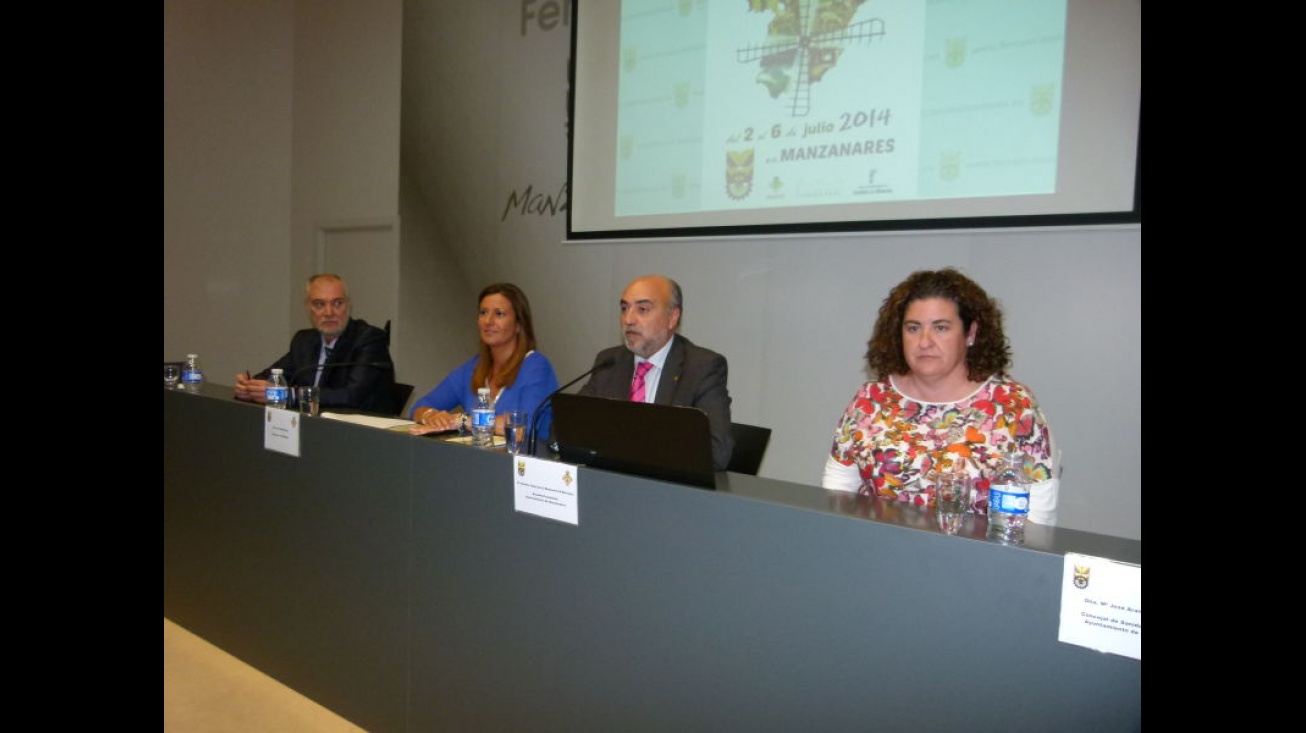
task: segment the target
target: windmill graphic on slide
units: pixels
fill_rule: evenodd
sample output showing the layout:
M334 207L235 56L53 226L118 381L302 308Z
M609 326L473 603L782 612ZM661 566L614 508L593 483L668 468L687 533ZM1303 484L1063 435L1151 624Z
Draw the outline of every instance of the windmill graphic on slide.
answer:
M861 2L854 0L750 0L750 6L775 10L775 17L770 24L770 40L763 44L751 45L736 50L737 61L743 63L760 62L761 71L756 78L758 82L766 86L772 98L777 99L791 93L790 112L792 117L805 117L810 110L811 85L821 80L825 73L834 67L845 46L850 43L870 42L885 33L883 20L878 18L849 23Z

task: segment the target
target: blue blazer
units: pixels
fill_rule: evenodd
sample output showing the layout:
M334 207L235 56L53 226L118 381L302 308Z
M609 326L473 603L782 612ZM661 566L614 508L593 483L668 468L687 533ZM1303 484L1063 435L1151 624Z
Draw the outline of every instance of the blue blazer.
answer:
M529 419L535 421L534 412L545 398L558 388L555 370L548 358L538 351L531 351L524 359L515 381L500 392L495 403L495 416L514 410L530 412ZM447 411L459 406L469 415L476 399L476 394L471 388L471 380L479 359L478 355L473 357L449 374L434 388L415 402L410 414L410 419L420 406ZM538 423L538 429L541 435L548 435L551 427L551 409L546 405Z

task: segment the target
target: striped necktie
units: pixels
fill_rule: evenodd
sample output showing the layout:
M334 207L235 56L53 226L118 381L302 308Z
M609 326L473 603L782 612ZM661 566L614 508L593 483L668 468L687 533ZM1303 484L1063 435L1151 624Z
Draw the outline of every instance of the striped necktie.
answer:
M645 361L637 365L631 388L630 401L641 402L646 401L646 388L645 377L647 373L653 366L651 362Z

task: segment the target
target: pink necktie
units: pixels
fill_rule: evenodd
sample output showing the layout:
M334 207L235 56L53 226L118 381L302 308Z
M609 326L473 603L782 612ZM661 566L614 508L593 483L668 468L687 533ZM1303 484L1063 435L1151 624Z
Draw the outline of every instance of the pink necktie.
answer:
M631 388L630 401L644 402L646 394L645 383L645 376L652 367L651 362L644 361L638 364L635 373Z

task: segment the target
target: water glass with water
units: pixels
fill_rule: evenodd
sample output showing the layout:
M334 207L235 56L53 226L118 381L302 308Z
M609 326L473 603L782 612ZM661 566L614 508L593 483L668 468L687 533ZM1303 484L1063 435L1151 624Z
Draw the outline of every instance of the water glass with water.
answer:
M165 389L176 389L180 378L180 365L177 363L165 363L164 368L163 377Z
M954 535L960 532L970 505L971 481L965 473L940 472L934 475L934 498L936 517L939 528L947 534Z
M297 388L297 401L301 415L315 417L320 416L320 388L316 386L308 385L306 386L301 386Z
M505 413L504 433L506 440L508 453L519 454L526 450L527 442L527 433L529 429L529 415L527 411L516 410Z

